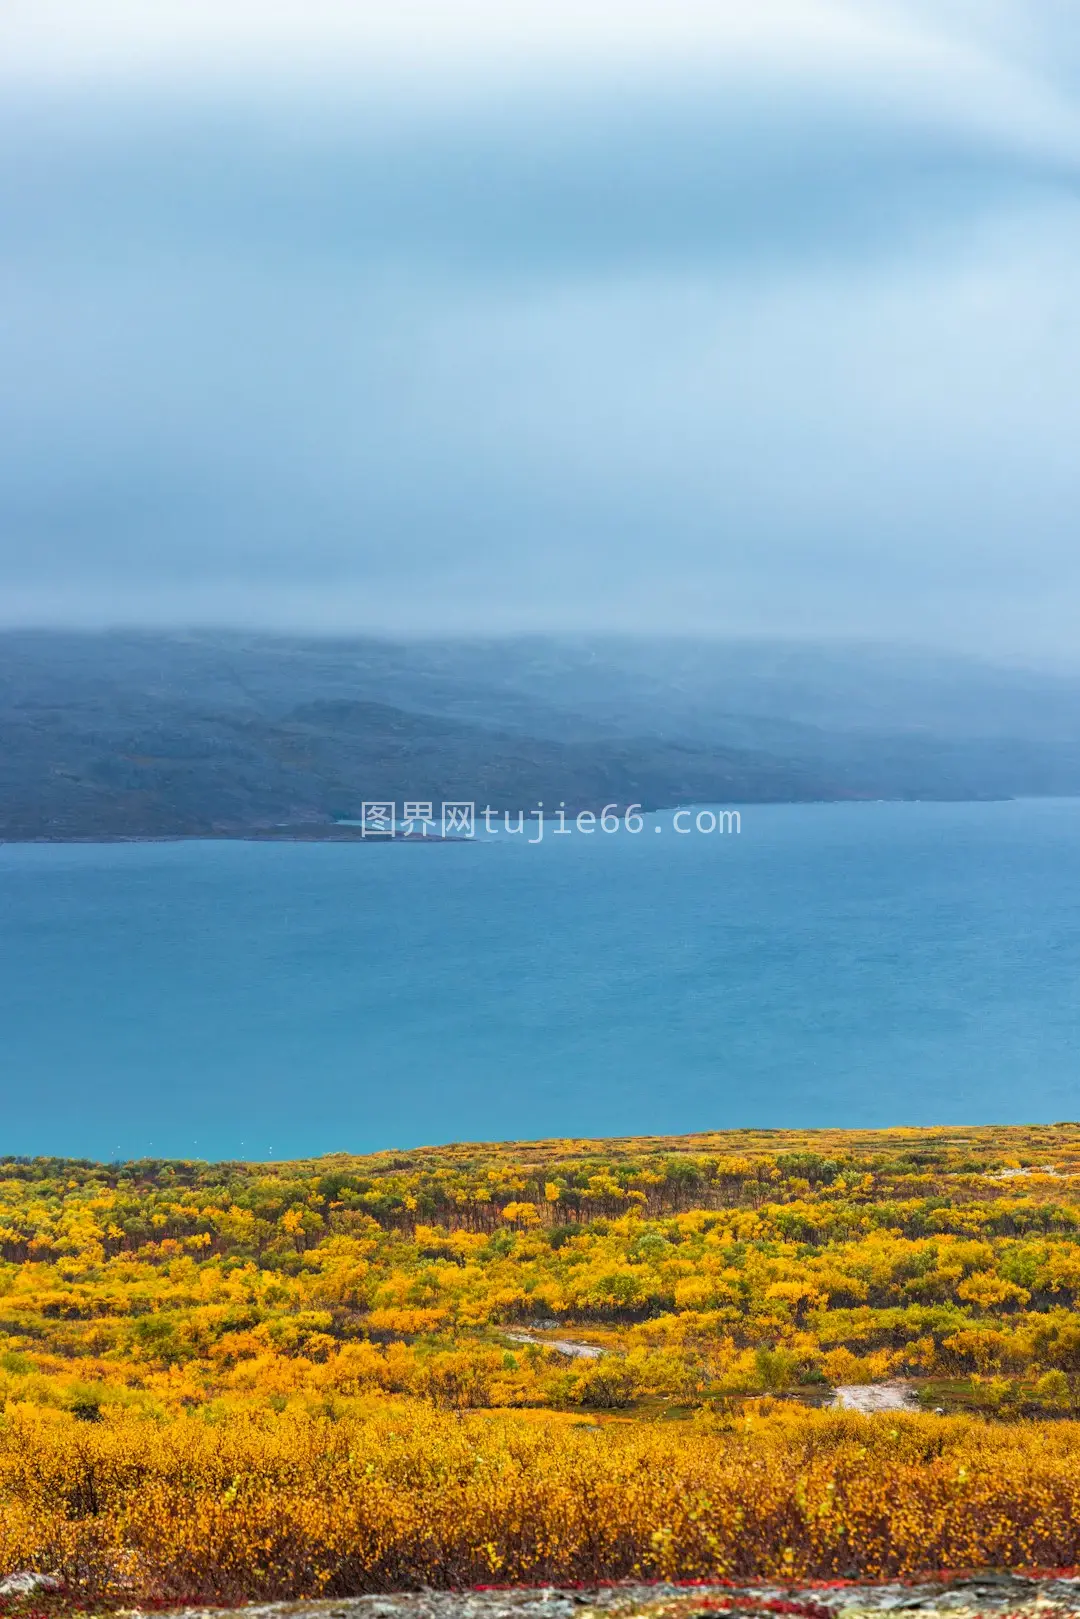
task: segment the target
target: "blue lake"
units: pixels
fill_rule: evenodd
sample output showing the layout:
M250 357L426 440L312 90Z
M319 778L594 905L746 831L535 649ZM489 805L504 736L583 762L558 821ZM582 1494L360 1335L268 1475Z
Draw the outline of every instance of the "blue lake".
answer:
M120 1157L154 1155L275 1157L473 1139L684 1131L728 1127L1047 1121L1080 1117L1080 801L1029 801L988 805L878 804L746 807L740 835L675 834L669 813L647 820L643 831L434 845L201 843L0 847L0 1152Z

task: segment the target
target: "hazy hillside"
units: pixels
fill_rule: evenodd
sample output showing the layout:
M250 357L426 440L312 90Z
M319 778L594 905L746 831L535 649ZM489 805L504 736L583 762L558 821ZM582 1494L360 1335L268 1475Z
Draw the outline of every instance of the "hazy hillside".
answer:
M395 643L366 639L327 641L236 635L9 633L0 636L0 835L7 838L200 834L306 827L313 833L355 813L362 798L464 798L506 809L562 800L574 808L635 801L650 807L697 801L745 802L848 797L971 797L1080 792L1080 681L950 659L855 648L828 649L769 644L548 640Z

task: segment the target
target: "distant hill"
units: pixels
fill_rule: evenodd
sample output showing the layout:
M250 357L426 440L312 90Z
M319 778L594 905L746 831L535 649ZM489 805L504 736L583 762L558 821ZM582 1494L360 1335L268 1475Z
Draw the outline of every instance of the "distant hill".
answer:
M335 821L356 815L362 799L465 799L503 809L564 802L572 809L637 802L648 808L703 801L734 803L866 797L961 798L1080 792L1080 681L943 658L868 649L726 643L570 639L395 643L369 639L327 641L262 635L9 632L0 635L0 836L6 839L333 832Z

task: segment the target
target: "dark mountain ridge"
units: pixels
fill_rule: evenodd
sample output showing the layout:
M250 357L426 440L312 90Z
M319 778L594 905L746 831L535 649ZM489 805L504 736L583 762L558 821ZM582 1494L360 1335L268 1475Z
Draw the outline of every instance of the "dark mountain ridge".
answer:
M460 799L510 810L563 802L571 809L640 803L647 809L688 802L736 803L865 797L973 798L1080 792L1080 679L892 650L774 644L558 639L399 642L245 635L9 631L0 635L0 836L6 839L333 833L337 821L354 817L364 799Z

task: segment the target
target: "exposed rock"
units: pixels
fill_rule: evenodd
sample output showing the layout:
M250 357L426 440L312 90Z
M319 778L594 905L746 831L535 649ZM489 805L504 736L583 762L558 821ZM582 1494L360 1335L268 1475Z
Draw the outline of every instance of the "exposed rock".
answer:
M975 1619L984 1615L1008 1615L1010 1619L1052 1619L1080 1614L1080 1577L1029 1578L1005 1573L989 1573L919 1584L715 1585L627 1584L588 1589L546 1588L411 1592L252 1606L235 1610L239 1619L576 1619L692 1619L699 1614L770 1618L775 1614L818 1619L832 1613L845 1619L911 1611L931 1619ZM154 1619L225 1619L221 1609L188 1608ZM138 1610L129 1610L130 1619L137 1619Z
M63 1590L64 1580L58 1575L33 1571L19 1571L0 1579L0 1596L9 1597L27 1596L45 1592L55 1592Z
M881 1384L843 1385L836 1388L831 1404L835 1407L863 1412L867 1414L888 1411L907 1411L920 1409L911 1386L900 1380L893 1380Z

